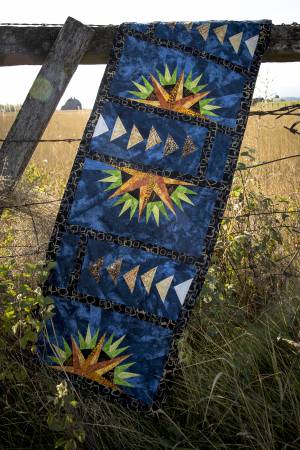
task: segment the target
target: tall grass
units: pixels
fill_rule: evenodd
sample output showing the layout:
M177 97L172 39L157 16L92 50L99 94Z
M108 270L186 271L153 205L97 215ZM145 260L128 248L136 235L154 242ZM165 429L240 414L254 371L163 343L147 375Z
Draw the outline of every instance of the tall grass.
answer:
M295 195L299 186L288 165L276 165L278 178L266 176L270 167L245 171L238 170L205 284L189 323L178 345L180 361L167 402L156 415L147 417L106 402L100 397L65 383L50 368L37 366L34 361L36 339L44 318L51 316L51 303L41 295L38 285L47 274L42 265L44 250L55 216L57 204L8 209L2 219L0 263L0 449L51 449L55 448L96 450L101 449L223 449L227 448L272 450L300 448L300 325L299 302L300 298L299 253L299 202ZM55 147L42 144L39 149L12 199L7 203L22 204L24 198L45 199L60 196L76 150L69 144L59 144ZM244 144L248 148L243 157L244 164L250 164L253 159L266 160L297 151L297 137L289 134L277 139L274 128L261 130L262 119L250 118ZM83 112L56 113L57 123L46 136L76 137L80 135L88 114ZM15 246L30 245L41 250L23 258L9 257L25 251ZM64 114L69 128L61 129L60 114ZM257 153L248 149L258 145ZM293 159L289 164L299 164Z

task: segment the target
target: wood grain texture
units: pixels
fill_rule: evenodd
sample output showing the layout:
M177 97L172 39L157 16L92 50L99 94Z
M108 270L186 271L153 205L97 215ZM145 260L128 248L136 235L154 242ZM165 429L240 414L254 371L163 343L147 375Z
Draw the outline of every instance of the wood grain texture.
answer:
M61 28L59 27L11 27L5 26L0 28L0 66L20 65L24 64L33 65L43 64L43 63ZM263 58L263 62L287 62L300 61L300 24L293 24L291 25L273 25L272 29L270 46ZM112 47L113 38L118 26L108 25L94 27L94 36L89 45L82 59L81 64L106 64Z
M87 49L94 34L94 30L69 17L63 27L55 34L56 40L47 49L47 56L42 67L29 92L7 136L7 140L36 140L40 139L57 105L80 61ZM0 160L1 190L7 191L12 189L22 174L36 147L37 142L19 142L15 143L5 141L0 150Z

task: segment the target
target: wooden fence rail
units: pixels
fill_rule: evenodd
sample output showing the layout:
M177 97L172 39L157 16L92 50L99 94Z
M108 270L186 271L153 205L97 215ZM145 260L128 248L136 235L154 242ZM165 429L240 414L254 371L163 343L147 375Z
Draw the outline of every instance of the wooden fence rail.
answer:
M0 26L0 66L26 65L39 65L43 64L49 51L56 39L61 28L60 26ZM300 61L300 24L292 24L290 25L273 25L272 29L270 46L263 58L263 62L289 62ZM90 27L94 30L94 36L80 63L81 64L107 64L109 55L112 45L113 37L118 26L111 25L103 26L99 25Z

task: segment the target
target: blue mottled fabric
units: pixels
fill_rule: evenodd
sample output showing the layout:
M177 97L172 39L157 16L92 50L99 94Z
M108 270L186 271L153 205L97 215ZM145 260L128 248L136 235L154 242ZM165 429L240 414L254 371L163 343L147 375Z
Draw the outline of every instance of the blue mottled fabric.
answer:
M271 25L269 21L251 22L210 21L138 24L130 23L121 25L115 37L112 53L70 175L49 245L47 258L56 262L44 287L44 293L54 298L55 312L53 319L47 322L39 340L39 357L62 376L67 375L73 383L138 410L153 410L161 406L178 362L177 343L200 293L208 268L232 181L245 128L261 57L267 46Z

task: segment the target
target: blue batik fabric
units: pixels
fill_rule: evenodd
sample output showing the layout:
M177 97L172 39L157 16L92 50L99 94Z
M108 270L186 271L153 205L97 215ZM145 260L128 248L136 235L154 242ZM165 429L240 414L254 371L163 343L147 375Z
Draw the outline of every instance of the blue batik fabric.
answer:
M271 25L269 21L251 22L209 22L123 24L118 28L111 56L69 178L48 250L48 259L56 262L43 291L54 299L55 315L47 324L39 343L41 358L56 372L71 379L73 383L140 410L153 410L162 404L177 363L177 343L199 294L207 271L229 192L247 119L261 57L267 45Z

